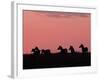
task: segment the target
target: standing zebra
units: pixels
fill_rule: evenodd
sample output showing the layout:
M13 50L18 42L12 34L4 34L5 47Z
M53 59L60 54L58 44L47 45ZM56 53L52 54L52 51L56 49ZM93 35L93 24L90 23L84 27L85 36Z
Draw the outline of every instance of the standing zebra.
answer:
M75 52L74 47L72 46L70 46L69 50L70 50L73 55Z
M61 51L59 52L63 54L64 54L68 53L67 48L62 48L64 47L60 46L56 49Z
M86 46L85 48L83 44L82 44L78 47L82 49L82 53L87 53L88 52L88 48Z

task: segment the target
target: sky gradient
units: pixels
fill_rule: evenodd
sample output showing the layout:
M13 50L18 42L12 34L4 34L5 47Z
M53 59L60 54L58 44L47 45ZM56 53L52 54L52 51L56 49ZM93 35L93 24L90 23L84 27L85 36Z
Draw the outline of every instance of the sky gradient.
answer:
M23 52L26 53L30 53L31 49L37 46L41 49L50 49L52 53L53 52L58 52L57 49L58 46L60 45L64 47L65 48L69 48L70 44L71 46L72 44L76 51L81 51L81 48L80 50L79 46L81 43L88 47L90 52L90 47L91 47L90 43L91 29L91 24L90 26L91 21L91 17L90 13L79 13L59 12L55 12L39 11L34 11L24 10L23 13Z

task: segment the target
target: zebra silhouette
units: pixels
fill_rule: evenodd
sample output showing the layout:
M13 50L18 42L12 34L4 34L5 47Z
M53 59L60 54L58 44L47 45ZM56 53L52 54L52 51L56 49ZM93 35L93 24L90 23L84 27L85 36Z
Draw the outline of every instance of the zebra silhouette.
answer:
M35 47L34 49L33 47L31 51L33 55L40 55L40 51L38 47Z
M78 47L82 49L82 53L87 53L88 52L88 48L86 46L85 48L83 44L82 44Z
M62 48L64 47L60 46L56 49L61 51L59 52L63 54L64 54L68 53L67 48Z
M70 46L69 50L70 50L73 55L75 52L74 47L72 46Z

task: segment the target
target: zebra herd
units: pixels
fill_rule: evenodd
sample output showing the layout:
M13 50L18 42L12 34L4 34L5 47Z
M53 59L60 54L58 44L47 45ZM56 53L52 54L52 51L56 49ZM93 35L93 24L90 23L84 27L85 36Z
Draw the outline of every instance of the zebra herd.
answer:
M50 49L41 49L41 50L37 47L33 48L32 47L31 53L35 55L39 55L42 54L47 55L51 54L51 53ZM68 53L68 50L73 54L77 53L76 52L73 46L71 44L69 48L70 49L64 48L61 46L60 46L56 49L60 51L59 53L65 54ZM83 44L82 44L78 47L82 49L81 50L83 54L88 53L88 48L86 46L85 48Z

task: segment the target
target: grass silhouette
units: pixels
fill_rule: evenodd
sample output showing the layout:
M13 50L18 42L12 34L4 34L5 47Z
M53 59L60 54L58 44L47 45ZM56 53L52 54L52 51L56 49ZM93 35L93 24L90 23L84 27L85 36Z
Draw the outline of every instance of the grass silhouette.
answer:
M73 53L65 53L67 54L63 53L59 52L59 53L42 54L37 55L35 54L23 54L23 69L32 69L47 68L62 67L71 67L86 66L91 66L91 53L89 52L84 53L82 52L76 52L72 54Z

